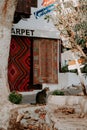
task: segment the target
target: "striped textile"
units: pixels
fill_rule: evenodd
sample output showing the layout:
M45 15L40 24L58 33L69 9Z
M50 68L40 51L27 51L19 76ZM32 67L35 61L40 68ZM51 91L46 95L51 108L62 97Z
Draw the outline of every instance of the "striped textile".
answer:
M10 51L8 65L8 80L10 88L11 91L16 90L21 92L24 91L29 91L33 89L31 88L30 90L29 85L29 83L32 82L32 62L31 58L32 60L31 49L32 48L31 39L27 37L12 36L10 48Z
M49 39L35 39L33 45L33 71L34 75L33 76L34 84L39 83L58 83L58 63L57 65L58 57L57 58L58 50L58 42L57 40Z

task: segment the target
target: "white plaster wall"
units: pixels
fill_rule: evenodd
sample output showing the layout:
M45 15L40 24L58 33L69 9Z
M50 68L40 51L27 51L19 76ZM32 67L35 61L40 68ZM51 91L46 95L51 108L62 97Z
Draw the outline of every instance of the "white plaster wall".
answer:
M57 38L55 39L59 38L59 32L53 24L52 20L49 21L51 22L46 22L48 21L44 20L45 15L40 17L41 18L36 19L34 15L34 11L35 12L43 8L45 8L41 5L43 1L44 0L38 0L38 7L37 8L31 7L31 14L30 18L26 19L24 19L20 20L17 24L13 24L13 28L16 29L16 28L23 29L27 29L34 30L34 36L38 37L42 37ZM51 11L50 13L52 13Z
M7 2L6 0L2 0L1 2L0 0L0 99L3 99L1 100L0 101L0 106L2 106L2 104L6 104L4 103L8 102L7 97L9 93L8 86L7 72L8 62L9 51L10 47L11 33L12 22L15 9L16 5L16 0L10 1L12 0L10 0ZM4 8L4 12L3 10ZM1 107L0 108L1 110Z
M47 86L51 89L49 90L53 90L52 91L56 89L61 89L69 87L73 86L72 85L72 84L77 86L78 84L80 87L80 81L78 75L74 73L59 73L58 76L59 74L58 78L58 82L60 83L56 84L43 84L43 88ZM86 79L83 75L83 79L86 86L87 86L87 76Z
M38 0L38 8L31 7L31 14L30 18L26 19L20 20L18 24L15 24L12 26L16 27L30 29L41 30L54 31L58 31L54 25L53 24L51 20L50 21L48 24L46 20L44 20L45 15L40 17L41 18L36 19L34 15L34 11L35 13L36 11L41 9L44 8L41 4L42 4L43 0Z

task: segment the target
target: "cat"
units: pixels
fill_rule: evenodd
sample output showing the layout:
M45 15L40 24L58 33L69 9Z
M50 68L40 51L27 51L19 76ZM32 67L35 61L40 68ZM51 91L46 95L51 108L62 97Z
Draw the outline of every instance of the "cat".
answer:
M49 91L49 87L45 87L44 89L36 94L36 104L46 104L48 92Z

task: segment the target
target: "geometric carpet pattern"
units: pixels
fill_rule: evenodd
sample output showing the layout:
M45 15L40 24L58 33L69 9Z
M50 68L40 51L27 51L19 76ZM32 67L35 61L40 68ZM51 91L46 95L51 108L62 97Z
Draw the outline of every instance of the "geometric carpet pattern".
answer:
M31 53L32 48L31 39L29 37L25 37L21 36L23 37L16 36L12 36L11 41L10 47L10 51L8 63L8 79L10 90L11 91L15 90L18 91L22 92L27 91L31 91L30 87L29 89L29 83L31 82L32 74L31 76L32 70L32 51Z

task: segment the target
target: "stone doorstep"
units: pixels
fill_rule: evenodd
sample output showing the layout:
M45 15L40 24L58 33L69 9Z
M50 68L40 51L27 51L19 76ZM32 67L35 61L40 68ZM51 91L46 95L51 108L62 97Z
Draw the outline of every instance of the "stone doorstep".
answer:
M87 130L87 97L85 96L56 96L50 95L48 98L48 103L49 111L51 115L50 116L52 121L55 122L55 127L59 130ZM57 110L54 114L55 109L56 110L60 109L59 110L61 109L59 108L74 108L75 110L75 115L74 113L68 114L70 113L66 114L59 111L58 112L57 114Z
M87 97L85 96L56 96L50 95L48 98L47 102L49 103L47 104L52 104L60 106L58 107L63 106L68 106L66 105L70 106L74 106L73 107L78 105L81 107L79 108L83 110L81 111L86 114L87 114Z

